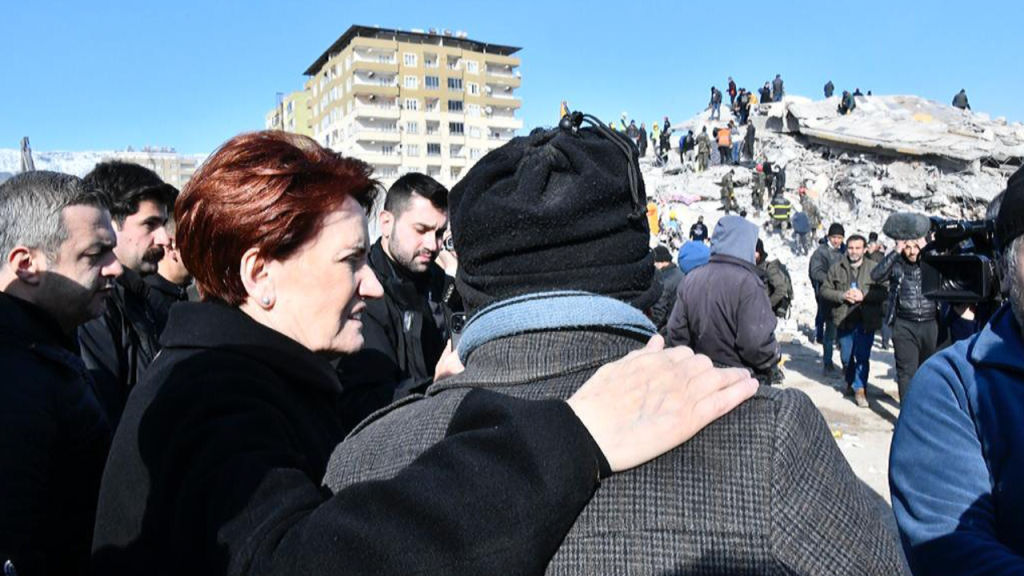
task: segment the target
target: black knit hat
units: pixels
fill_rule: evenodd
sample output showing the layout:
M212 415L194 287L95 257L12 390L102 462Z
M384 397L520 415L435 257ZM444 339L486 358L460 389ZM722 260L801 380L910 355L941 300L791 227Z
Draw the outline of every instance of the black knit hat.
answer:
M557 290L581 290L620 299L644 310L655 303L659 295L647 221L644 216L646 197L633 143L602 126L579 128L578 117L576 125L542 131L536 130L528 136L516 138L482 158L450 192L449 212L459 263L456 285L468 308L475 311L492 302L527 293Z
M845 230L841 223L834 223L829 227L827 236L832 236L837 235L845 237Z
M654 256L655 262L661 263L666 262L672 262L673 258L670 249L663 245L659 245L654 248Z
M1015 239L1024 233L1024 168L1020 168L1009 178L996 221L996 233L1001 246L1007 246Z

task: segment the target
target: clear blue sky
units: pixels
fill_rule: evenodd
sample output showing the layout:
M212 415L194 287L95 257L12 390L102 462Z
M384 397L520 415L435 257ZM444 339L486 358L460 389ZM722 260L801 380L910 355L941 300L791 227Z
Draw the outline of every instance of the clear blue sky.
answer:
M276 93L301 89L304 71L351 23L396 28L444 28L467 31L472 39L521 46L523 117L526 128L554 122L560 100L608 120L624 111L649 122L666 114L675 120L689 117L705 106L711 84L723 86L729 74L750 90L781 72L789 93L820 97L822 84L831 77L838 90L859 87L879 94L912 93L946 102L963 86L975 110L1024 121L1024 38L1018 32L1024 17L1024 2L984 0L954 3L889 0L766 2L525 1L508 3L499 11L488 2L261 0L142 2L103 0L0 0L0 48L5 57L0 89L0 148L16 148L20 137L29 135L36 150L83 150L165 145L183 152L209 152L234 133L262 128L265 112L273 106Z

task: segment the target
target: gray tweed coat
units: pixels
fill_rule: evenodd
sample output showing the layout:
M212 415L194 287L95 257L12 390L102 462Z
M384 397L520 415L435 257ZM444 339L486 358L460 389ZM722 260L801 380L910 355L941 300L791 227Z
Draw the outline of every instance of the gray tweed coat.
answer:
M645 465L605 480L581 515L549 565L547 575L779 574L890 575L903 573L897 541L885 525L871 499L840 453L820 413L802 392L762 387L756 396L682 446ZM391 477L443 436L453 412L470 388L481 387L524 398L569 397L599 366L643 345L632 337L600 331L549 331L503 338L487 343L472 353L464 373L433 385L425 398L409 398L368 418L335 450L327 470L325 484L334 491L361 481Z

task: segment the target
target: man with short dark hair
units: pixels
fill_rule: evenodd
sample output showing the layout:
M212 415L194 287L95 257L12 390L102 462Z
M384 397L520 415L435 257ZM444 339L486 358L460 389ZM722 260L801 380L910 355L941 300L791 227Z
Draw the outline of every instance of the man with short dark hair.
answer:
M1024 473L1024 249L1024 170L1018 170L1010 179L996 221L996 235L1002 250L1001 264L1010 295L980 332L937 353L919 368L903 401L892 444L889 478L893 508L909 564L916 576L945 575L1024 574L1024 502L1020 484Z
M369 413L407 394L423 391L432 381L435 369L450 337L445 298L449 282L445 273L435 261L442 248L442 241L448 222L448 190L431 177L418 173L409 173L398 179L387 192L384 206L379 216L380 237L370 250L369 262L384 290L383 298L369 301L362 318L364 345L359 352L340 359L337 366L346 389L348 418L353 425Z
M105 196L74 176L41 171L20 174L0 185L0 368L0 525L0 567L9 561L14 569L5 568L4 574L86 574L100 481L111 439L111 426L93 390L93 383L78 354L73 331L81 324L104 313L107 296L122 268L113 254L116 240Z
M866 386L868 382L870 354L875 332L881 327L882 319L881 303L885 301L886 293L884 284L875 281L870 274L877 264L865 257L867 241L863 236L854 234L847 239L846 257L831 267L821 290L822 297L835 305L832 311L832 318L837 330L847 392L852 392L857 406L867 408Z
M178 193L175 188L163 182L155 172L137 164L110 160L98 165L83 179L90 185L106 193L111 199L110 211L117 240L114 253L124 270L111 292L105 314L79 327L82 358L96 382L97 392L112 423L116 428L130 392L159 351L157 316L148 301L144 276L156 273L170 240L165 225Z
M157 334L162 333L171 307L175 303L188 301L188 290L192 283L192 277L189 271L185 268L175 241L176 225L173 214L169 214L166 227L170 241L169 245L165 248L163 257L159 262L157 272L144 277L144 281L148 287L147 292L148 299L156 315Z
M689 236L690 240L702 243L706 242L708 237L708 230L703 220L703 216L698 216L697 222L692 225L689 232Z
M793 294L792 289L783 265L778 259L769 260L762 240L758 239L756 244L755 261L773 312L778 318L787 318Z

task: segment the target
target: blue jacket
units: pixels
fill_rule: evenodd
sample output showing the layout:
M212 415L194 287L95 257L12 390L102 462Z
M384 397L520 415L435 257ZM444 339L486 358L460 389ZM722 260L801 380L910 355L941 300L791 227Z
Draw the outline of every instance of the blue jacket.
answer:
M915 575L1024 574L1024 343L1020 328L1008 304L1001 307L980 333L940 352L919 368L904 403L894 436L890 460L890 483L893 507L906 553Z

